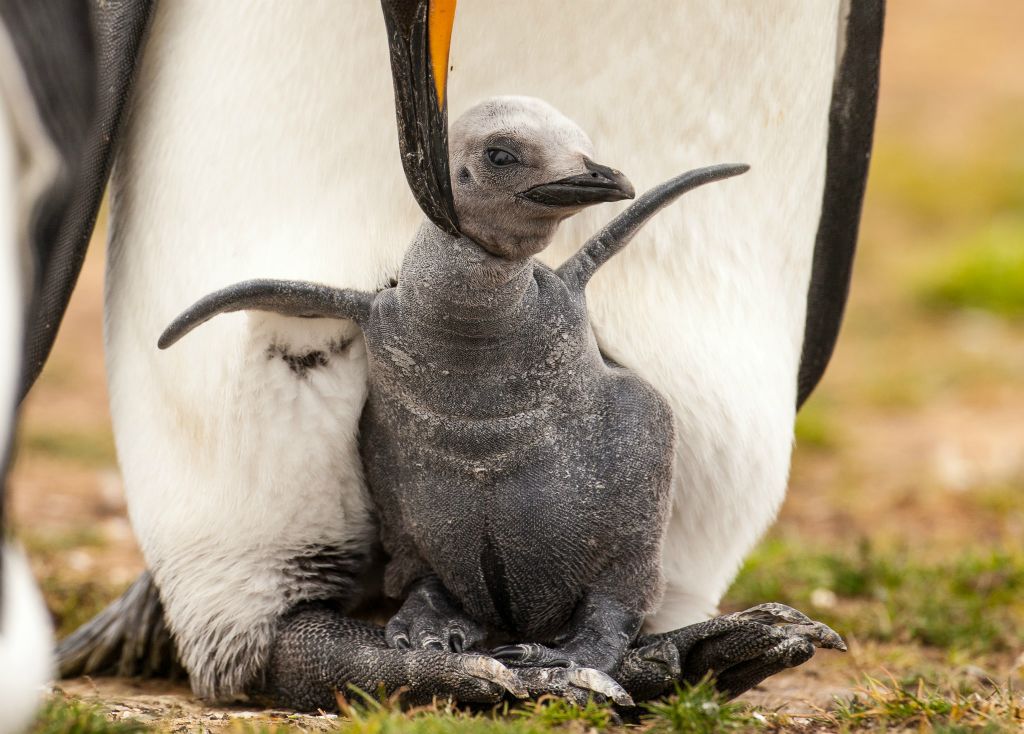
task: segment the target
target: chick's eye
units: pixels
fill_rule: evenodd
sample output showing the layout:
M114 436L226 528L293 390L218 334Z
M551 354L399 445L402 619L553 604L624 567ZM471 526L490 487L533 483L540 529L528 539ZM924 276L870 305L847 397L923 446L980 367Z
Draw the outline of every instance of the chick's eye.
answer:
M498 166L507 166L518 162L518 159L511 153L505 150L498 148L487 148L486 155L491 164Z

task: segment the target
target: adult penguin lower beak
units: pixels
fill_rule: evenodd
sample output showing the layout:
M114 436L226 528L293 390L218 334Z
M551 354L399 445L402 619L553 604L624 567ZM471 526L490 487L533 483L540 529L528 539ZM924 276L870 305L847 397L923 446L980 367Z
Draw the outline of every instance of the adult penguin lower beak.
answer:
M390 60L394 85L399 145L403 167L411 190L424 213L441 229L452 235L459 235L458 222L453 201L449 170L446 91L449 51L457 0L381 0L388 34Z

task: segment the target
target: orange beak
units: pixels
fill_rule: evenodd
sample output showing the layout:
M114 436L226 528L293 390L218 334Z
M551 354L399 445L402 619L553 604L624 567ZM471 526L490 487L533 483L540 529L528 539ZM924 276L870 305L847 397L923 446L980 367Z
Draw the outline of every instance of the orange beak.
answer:
M395 96L399 144L403 167L412 192L424 213L440 228L453 235L460 234L452 196L448 156L446 89L449 53L457 0L381 0L387 29Z

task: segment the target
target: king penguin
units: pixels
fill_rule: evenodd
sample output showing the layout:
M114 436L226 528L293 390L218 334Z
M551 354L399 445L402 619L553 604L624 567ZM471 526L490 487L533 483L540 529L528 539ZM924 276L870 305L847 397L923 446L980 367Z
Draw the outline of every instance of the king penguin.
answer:
M44 283L67 280L54 274L54 267L68 250L80 253L82 249L62 241L59 234L73 200L73 187L80 174L80 162L94 120L97 100L95 42L87 0L7 0L0 4L0 734L22 732L30 723L55 668L52 624L25 556L8 532L7 472L13 460L23 357L32 334L25 329L38 313L45 298L55 296L54 290L44 292Z
M319 599L352 602L366 585L362 575L374 532L357 452L357 422L365 395L366 357L358 330L344 323L310 320L301 327L269 314L226 316L171 353L157 352L154 337L182 306L226 283L257 277L304 279L364 290L383 286L394 274L420 213L403 176L430 159L429 131L414 120L423 96L399 104L398 136L391 107L395 90L429 76L455 115L487 95L520 94L542 97L581 123L642 189L706 160L748 160L751 172L725 189L704 189L639 235L629 256L609 265L592 283L588 304L604 354L640 374L669 400L677 423L673 511L662 561L668 589L660 608L645 624L654 632L678 627L712 615L743 559L773 520L785 495L796 410L819 380L834 347L846 298L873 133L884 6L883 0L680 2L552 4L544 0L463 4L453 36L454 0L382 0L386 16L403 18L418 34L397 34L374 3L263 3L250 7L193 0L162 3L109 0L99 6L113 104L105 105L106 144L81 186L82 209L94 212L113 160L105 314L111 410L130 517L150 570L123 598L62 646L62 672L146 669L159 622L140 625L125 621L165 618L196 694L231 698L261 675L278 620L297 602ZM544 260L555 266L611 214L582 214L563 228ZM26 388L45 358L64 304L59 300L31 329L36 338L26 358ZM392 89L391 61L407 70Z

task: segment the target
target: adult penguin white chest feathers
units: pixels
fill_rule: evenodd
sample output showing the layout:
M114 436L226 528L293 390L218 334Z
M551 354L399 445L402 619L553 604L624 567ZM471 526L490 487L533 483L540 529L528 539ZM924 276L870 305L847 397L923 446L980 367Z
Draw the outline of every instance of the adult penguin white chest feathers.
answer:
M171 352L156 352L153 338L184 305L225 284L254 277L297 278L370 291L388 283L421 216L406 186L397 149L383 23L376 3L267 3L254 8L184 0L157 5L115 165L106 303L108 367L114 426L133 525L162 594L167 617L198 694L227 695L240 691L263 666L278 618L299 599L337 593L354 582L342 573L326 584L296 569L295 558L343 557L341 567L355 576L371 532L355 434L366 382L364 348L357 329L314 319L300 327L271 315L223 317ZM455 115L486 96L515 93L543 97L578 122L642 189L707 161L744 160L752 171L728 187L702 189L640 233L627 256L609 264L588 289L589 308L601 348L665 394L676 416L674 504L662 562L667 586L664 605L647 623L656 630L674 628L712 613L743 557L774 517L785 491L807 298L825 175L830 103L845 13L839 0L816 3L579 3L552 8L545 0L468 4L459 8L447 93ZM544 260L556 264L615 212L583 213L562 228Z

